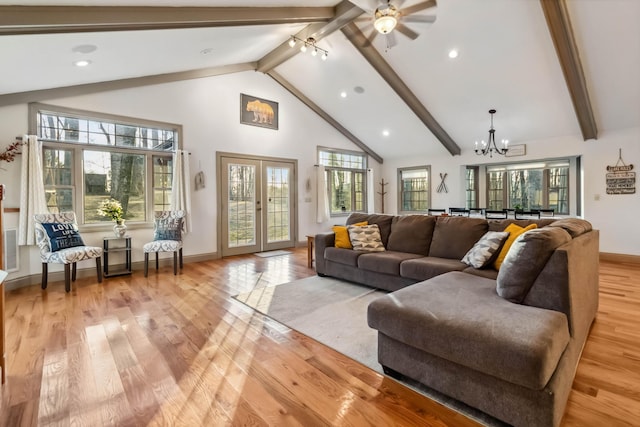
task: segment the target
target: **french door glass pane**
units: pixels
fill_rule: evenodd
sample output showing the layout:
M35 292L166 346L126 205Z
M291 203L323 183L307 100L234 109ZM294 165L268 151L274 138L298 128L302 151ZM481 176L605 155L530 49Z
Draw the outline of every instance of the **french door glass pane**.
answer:
M84 150L83 155L83 177L85 186L84 203L84 215L85 223L91 223L109 221L109 219L100 215L98 209L103 200L114 199L120 202L123 208L124 218L129 221L144 221L146 209L145 204L145 156L141 155L113 152Z
M501 210L504 208L503 201L503 176L504 172L498 172L489 172L488 204L487 208L491 210Z
M289 206L290 202L289 197L289 188L290 184L289 179L289 168L266 167L267 184L267 243L290 240L290 229Z
M256 196L255 192L256 176L256 170L255 166L238 164L229 164L228 169L228 185L229 191L227 204L228 208L228 247L235 247L252 245L256 244L256 213L255 204Z

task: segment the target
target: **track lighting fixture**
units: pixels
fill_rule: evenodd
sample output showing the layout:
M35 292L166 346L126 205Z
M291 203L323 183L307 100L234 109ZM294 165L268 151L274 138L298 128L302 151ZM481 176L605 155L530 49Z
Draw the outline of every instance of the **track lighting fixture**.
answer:
M304 53L308 50L311 50L311 55L316 57L319 53L322 60L326 60L328 56L328 51L317 46L316 41L313 37L309 37L304 40L292 35L288 43L291 48L295 47L296 45L300 44L300 51Z

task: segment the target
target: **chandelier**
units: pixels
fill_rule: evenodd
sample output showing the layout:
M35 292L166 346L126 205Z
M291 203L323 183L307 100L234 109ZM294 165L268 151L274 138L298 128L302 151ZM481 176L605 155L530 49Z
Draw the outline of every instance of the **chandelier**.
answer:
M497 111L494 109L490 109L489 112L491 116L491 125L489 131L489 137L486 143L483 139L479 145L478 141L475 141L475 153L478 155L485 155L489 154L491 158L494 152L501 155L505 155L508 151L508 140L503 139L501 140L502 148L497 148L495 140L495 130L493 124L493 116Z
M288 43L291 48L295 47L299 42L300 46L300 51L304 53L310 51L312 56L317 56L320 52L322 60L326 60L328 56L328 51L317 46L315 38L309 37L304 40L292 35Z
M375 10L375 17L374 26L377 31L382 34L387 34L391 32L395 27L397 23L398 12L396 7L389 3L385 6L381 6Z

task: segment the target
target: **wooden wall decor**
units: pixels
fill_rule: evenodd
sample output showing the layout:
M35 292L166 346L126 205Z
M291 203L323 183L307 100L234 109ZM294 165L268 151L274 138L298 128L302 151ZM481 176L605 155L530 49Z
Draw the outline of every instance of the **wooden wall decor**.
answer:
M617 163L613 166L607 166L606 181L606 193L614 195L629 194L635 194L635 183L636 181L635 172L633 172L633 164L627 165L624 162L621 155L621 149L619 149L619 157Z

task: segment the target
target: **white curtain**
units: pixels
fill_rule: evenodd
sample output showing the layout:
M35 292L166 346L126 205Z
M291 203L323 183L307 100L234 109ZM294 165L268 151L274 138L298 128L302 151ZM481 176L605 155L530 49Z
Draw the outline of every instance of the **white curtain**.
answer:
M323 223L329 220L330 213L329 212L329 205L325 170L324 166L320 165L316 167L316 189L317 193L316 216L316 223Z
M24 135L22 140L27 142L22 151L22 161L20 195L20 208L18 234L18 241L19 245L35 245L34 215L40 213L48 213L45 194L43 174L42 143L33 135Z
M185 232L192 232L191 209L190 173L189 164L189 152L182 150L176 150L173 161L173 175L170 210L181 210L185 211L185 221L186 223Z
M376 193L375 188L374 173L373 169L367 169L367 213L371 214L375 213L375 195Z

